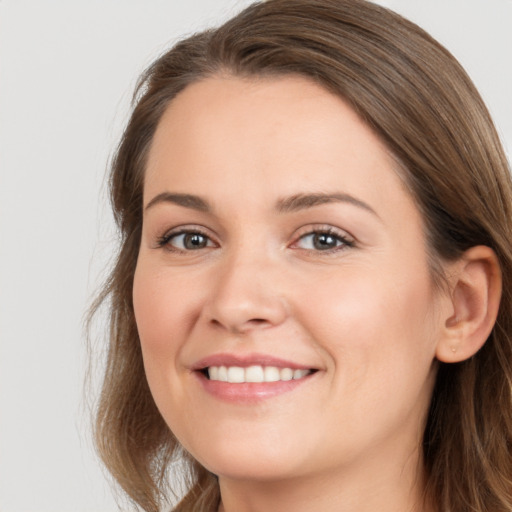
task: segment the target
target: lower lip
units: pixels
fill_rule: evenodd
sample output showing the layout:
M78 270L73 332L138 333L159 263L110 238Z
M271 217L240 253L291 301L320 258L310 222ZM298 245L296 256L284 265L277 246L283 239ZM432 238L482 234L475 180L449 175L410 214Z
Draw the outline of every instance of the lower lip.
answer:
M237 403L253 403L262 401L294 390L304 383L311 380L317 372L295 380L270 382L254 383L232 383L220 381L209 380L205 375L200 372L194 372L204 390L215 397L226 402Z

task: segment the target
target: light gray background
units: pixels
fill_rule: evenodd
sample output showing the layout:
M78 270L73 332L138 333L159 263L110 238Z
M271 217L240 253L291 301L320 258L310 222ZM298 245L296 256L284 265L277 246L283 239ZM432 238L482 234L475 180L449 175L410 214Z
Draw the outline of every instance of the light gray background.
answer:
M250 2L243 0L75 0L0 0L0 512L96 512L117 510L109 489L90 447L82 385L86 362L82 324L85 307L113 250L114 236L103 183L107 159L126 120L130 95L139 72L174 39L223 20ZM463 63L486 99L507 147L512 152L512 0L384 0L380 1L420 24L447 46Z

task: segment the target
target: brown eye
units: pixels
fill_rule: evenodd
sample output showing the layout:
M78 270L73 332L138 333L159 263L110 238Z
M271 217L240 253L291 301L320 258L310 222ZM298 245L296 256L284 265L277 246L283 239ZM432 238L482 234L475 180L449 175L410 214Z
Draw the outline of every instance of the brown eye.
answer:
M162 238L159 243L160 246L166 246L170 249L174 249L180 251L192 251L214 246L213 242L209 238L209 237L199 232L190 231L182 232L170 234Z
M301 237L297 243L297 246L302 249L320 251L326 251L344 247L345 246L350 246L353 244L341 236L330 232L311 232Z
M183 235L183 245L185 249L192 250L199 249L207 246L208 242L207 237L201 234L197 233L188 233Z
M318 250L322 250L331 249L336 247L342 242L338 238L330 234L324 233L318 234L313 234L313 244L314 248Z

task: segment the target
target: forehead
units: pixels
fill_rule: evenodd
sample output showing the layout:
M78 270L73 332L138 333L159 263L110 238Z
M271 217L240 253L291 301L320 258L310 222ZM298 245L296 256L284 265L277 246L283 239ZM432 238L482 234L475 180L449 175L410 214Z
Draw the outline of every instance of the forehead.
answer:
M339 191L361 196L363 200L380 204L383 200L382 193L407 194L397 174L395 161L383 143L343 100L312 81L297 75L276 78L246 79L230 77L213 77L191 84L172 101L163 116L156 131L149 155L145 183L145 202L164 190L210 196L214 202L229 199L234 188L247 196L246 201L266 200L271 195L290 195L306 191L321 192Z

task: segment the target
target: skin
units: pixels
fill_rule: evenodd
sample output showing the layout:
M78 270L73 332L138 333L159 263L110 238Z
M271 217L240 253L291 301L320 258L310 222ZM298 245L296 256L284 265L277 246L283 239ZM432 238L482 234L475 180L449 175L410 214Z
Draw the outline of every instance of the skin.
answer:
M384 145L341 99L302 77L256 80L214 76L187 87L169 106L159 125L149 154L144 192L145 208L142 239L133 289L134 306L148 381L157 406L179 441L205 467L219 476L224 512L267 511L427 511L420 498L424 479L420 445L437 366L435 356L446 329L446 319L454 316L453 303L434 287L428 265L422 219L411 195L407 192ZM231 403L205 392L192 368L199 359L221 352L240 354L261 353L290 360L319 370L309 379L290 392L250 403ZM276 210L276 203L297 194L346 194L360 202L339 200L283 211ZM153 199L161 193L194 194L209 203L210 211ZM202 231L208 244L200 249L184 249L182 237L162 238L183 228ZM331 228L337 246L327 251L315 248L312 233Z

